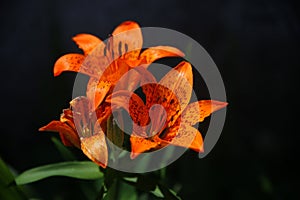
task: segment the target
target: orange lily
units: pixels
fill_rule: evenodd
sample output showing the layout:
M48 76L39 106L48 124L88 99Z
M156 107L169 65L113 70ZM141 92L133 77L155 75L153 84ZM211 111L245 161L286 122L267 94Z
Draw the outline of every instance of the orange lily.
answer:
M131 158L134 158L141 153L151 150L161 148L169 144L189 148L198 152L204 151L202 135L197 129L193 127L197 122L201 122L212 113L226 106L228 103L212 100L203 100L189 104L192 92L193 79L192 68L188 62L182 62L168 73L157 83L146 84L142 86L143 92L146 97L146 105L138 95L130 91L120 90L112 94L106 98L107 102L111 103L113 109L125 108L130 115L133 121L133 131L130 138L131 146ZM162 105L157 107L157 104Z
M95 102L95 109L102 102L105 96L113 85L129 70L134 67L143 65L146 67L150 64L158 59L165 57L172 57L176 56L183 57L184 55L181 51L176 48L168 46L161 46L151 47L141 52L143 42L142 33L140 27L136 22L130 21L125 21L114 30L111 37L107 40L106 44L95 36L88 34L82 34L76 35L73 39L79 47L83 50L84 54L75 54L73 53L64 55L58 59L54 66L54 76L58 76L65 71L70 71L79 72L91 76L87 88L87 97Z
M67 146L74 146L80 148L92 160L99 165L105 168L108 161L108 154L103 125L111 113L110 105L103 101L106 96L123 74L132 68L142 65L146 68L150 64L156 60L164 57L177 56L185 56L181 51L175 48L167 46L158 46L149 48L141 52L143 40L141 30L137 23L130 21L126 21L117 27L113 32L106 44L95 36L88 34L80 34L72 38L85 54L77 54L73 53L64 55L57 60L54 66L54 76L58 76L65 71L70 71L79 72L88 75L90 78L87 86L86 97L78 97L70 102L72 109L65 109L62 114L60 120L55 120L38 130L43 131L50 131L59 132L63 144ZM130 87L134 87L139 82L134 76ZM92 115L95 110L96 116Z
M100 126L107 118L110 114L109 106L105 105L100 106L95 113L90 110L90 102L88 98L84 97L77 97L69 103L74 108L73 112L71 109L64 109L59 121L55 119L45 126L40 128L39 131L48 131L59 132L61 140L65 146L74 146L81 149L87 157L99 165L104 168L107 166L108 158L108 154L107 147L105 139L105 135L103 131L103 127Z

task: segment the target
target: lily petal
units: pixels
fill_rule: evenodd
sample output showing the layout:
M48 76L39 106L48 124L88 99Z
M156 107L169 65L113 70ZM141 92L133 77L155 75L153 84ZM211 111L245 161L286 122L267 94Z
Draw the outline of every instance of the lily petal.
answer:
M146 98L146 105L148 105L148 107L152 104L153 96L154 91L157 86L157 82L156 79L151 72L144 67L143 66L139 66L132 69L138 71L140 78L140 85Z
M125 90L132 92L133 92L140 86L142 86L149 83L157 83L155 78L152 73L143 67L142 66L138 66L131 69L124 75L123 75L115 86L114 89L114 91Z
M111 83L107 81L99 81L98 83L98 79L94 78L90 78L89 82L88 82L86 94L88 99L91 101L89 102L95 102L91 105L95 107L92 108L92 110L96 109L102 102L104 98L107 94L111 87Z
M197 123L197 122L201 122L207 117L211 115L211 113L212 113L225 107L229 104L228 103L219 101L211 100L200 100L202 101L195 102L188 105L182 114L181 121L182 119L181 123L186 124L191 126Z
M116 59L105 69L101 77L101 80L105 80L111 82L113 85L117 83L120 79L130 68L130 67L124 60Z
M40 128L39 131L44 131L59 132L61 139L64 145L69 146L74 146L78 148L80 148L80 141L76 131L65 123L64 123L60 121L54 121L56 120L52 121L48 124L45 126Z
M83 62L85 58L86 57L80 54L70 53L72 54L67 54L59 58L56 62L54 66L54 76L57 76L61 74L62 72L67 71L79 72L80 69ZM92 74L88 71L86 71L82 73L84 73L91 76Z
M158 142L147 139L142 137L136 136L132 134L130 138L131 146L131 159L133 159L137 157L140 154L153 148L155 148L160 145Z
M105 102L104 102L100 104L95 111L97 116L97 121L102 123L100 124L102 125L106 125L106 121L111 114L112 113L111 106L109 103ZM107 129L102 127L104 131L105 130Z
M158 136L163 130L165 126L166 128L167 114L167 113L164 107L160 105L156 104L152 106L149 111L149 116L151 121L151 125L150 129L147 129L147 132L149 136Z
M141 81L141 77L139 73L133 68L134 69L129 70L125 75L121 77L114 88L114 91L125 90L127 90L131 92L134 92L135 88L136 90Z
M79 136L84 138L92 136L94 134L93 129L93 127L97 120L96 112L92 112L91 108L92 108L90 100L87 97L81 96L74 98L70 103L70 104L72 108L74 123Z
M77 72L85 74L91 77L99 78L103 73L110 65L109 59L104 55L104 51L105 45L104 43L100 43L100 44L96 46L90 54L86 56L79 54L73 53L67 54L59 58L54 65L54 76L59 76L62 72L67 71Z
M148 110L146 106L144 104L143 100L137 95L135 93L124 90L122 90L115 92L106 98L106 102L110 103L113 111L117 109L122 108L126 110L130 115L133 121L136 126L133 127L140 127L144 129L146 129L146 127L145 127L148 123L149 119ZM144 132L141 130L137 131L138 134L142 134Z
M73 114L71 109L63 109L63 113L61 114L60 121L62 122L73 121Z
M140 27L136 22L130 21L126 21L121 24L114 30L112 34L113 36L113 46L114 54L120 56L124 55L124 58L128 61L127 63L133 68L136 64L136 59L137 61L139 55L142 48L143 41L142 34Z
M93 35L89 34L78 34L72 38L74 42L78 45L79 48L83 50L85 55L89 54L94 48L102 42L99 38Z
M140 65L148 66L148 65L161 58L168 57L184 57L184 53L178 49L174 47L166 46L158 46L154 47L151 47L142 52L140 56Z
M204 152L204 145L202 136L200 132L196 129L197 132L192 142L189 147L191 149L197 152Z
M63 112L60 117L60 121L67 124L69 126L74 130L76 130L76 129L73 118L73 114L71 109L63 109Z
M83 63L81 68L83 68L78 72L85 73L85 71L90 71L90 75L91 73L94 77L99 79L103 77L105 70L111 66L113 64L111 59L107 54L107 46L104 42L100 42L86 57L86 58Z
M81 140L81 148L85 155L89 158L94 162L100 166L104 168L106 168L108 161L108 153L107 146L104 133L101 128L99 124L100 123L96 123L94 131L95 135L93 135L89 137L84 138L80 138Z
M157 85L152 95L152 101L150 105L148 101L146 106L150 106L154 104L159 104L165 107L168 115L167 118L168 126L170 127L172 126L188 104L191 98L193 81L192 69L191 65L187 62L183 61L174 68L174 69L167 73Z
M199 152L203 152L203 141L201 133L195 128L190 126L182 126L178 129L174 128L173 129L169 129L169 132L167 132L165 137L162 139L163 141L173 145L179 146L192 149L193 150Z

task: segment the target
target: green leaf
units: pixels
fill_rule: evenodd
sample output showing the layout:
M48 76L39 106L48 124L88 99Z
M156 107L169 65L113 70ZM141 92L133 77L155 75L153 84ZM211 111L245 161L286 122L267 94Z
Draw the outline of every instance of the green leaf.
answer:
M151 191L151 193L157 197L161 198L165 197L164 196L158 186L157 185L154 191Z
M172 190L161 184L158 185L158 186L163 195L165 199L172 200L180 200L182 199L178 196L177 196L176 192Z
M14 176L6 165L4 161L3 161L0 156L0 199L9 199L20 200L27 199L24 193L20 187L15 185L14 182Z
M81 179L88 180L93 180L103 178L103 173L99 171L99 166L92 162L88 161L72 161L68 162L65 162L46 165L34 168L26 171L19 175L15 180L18 186L19 185L25 184L37 181L48 177L55 176L64 176Z
M131 185L128 184L122 181L120 181L119 190L118 200L137 200L138 198L136 190L136 188Z
M114 179L113 182L108 189L108 190L103 199L104 200L116 200L117 196L117 179Z
M75 157L69 149L60 142L62 141L59 141L56 137L52 137L51 139L52 141L55 145L57 149L60 153L64 160L69 161L75 161L76 159Z
M137 200L138 198L137 192L135 187L126 183L125 182L118 179L114 179L114 180L103 199L106 200Z
M102 178L103 179L99 179L92 181L85 181L80 182L80 188L84 195L84 199L87 200L96 200L99 195L104 185L104 179ZM102 196L100 195L102 200Z
M1 158L0 156L0 173L1 171L0 176L0 185L7 185L14 181L14 177L7 166L6 165L5 163Z
M138 177L123 177L123 180L134 183L138 182L137 181Z

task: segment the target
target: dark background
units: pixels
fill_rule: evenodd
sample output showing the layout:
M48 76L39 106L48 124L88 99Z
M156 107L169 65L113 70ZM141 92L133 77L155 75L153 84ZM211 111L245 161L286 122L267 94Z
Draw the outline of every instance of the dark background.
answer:
M117 25L126 20L135 20L142 26L164 27L182 32L199 42L209 53L219 68L225 84L229 103L226 122L222 135L214 149L206 158L199 160L196 154L189 152L180 159L167 168L171 186L178 182L182 187L180 194L184 199L295 199L299 198L299 131L296 127L299 118L296 114L298 109L298 91L299 43L300 29L296 1L280 0L252 0L244 1L234 0L178 1L171 0L159 1L63 1L53 0L49 1L17 0L0 2L0 19L1 97L0 156L18 172L43 164L61 161L60 156L50 139L56 133L40 133L37 129L53 119L58 119L62 109L68 107L75 73L65 73L54 79L52 72L54 62L62 55L71 52L80 52L70 38L78 33L91 33L104 39ZM42 192L41 197L52 199L57 196L68 199L77 194L72 185L74 181L56 178L52 178L32 185ZM61 186L65 182L69 186Z

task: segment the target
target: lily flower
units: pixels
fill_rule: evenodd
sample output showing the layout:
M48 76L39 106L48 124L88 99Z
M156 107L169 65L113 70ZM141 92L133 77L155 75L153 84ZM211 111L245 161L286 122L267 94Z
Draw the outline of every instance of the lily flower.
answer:
M114 110L122 108L128 111L133 121L132 133L130 137L131 147L131 158L133 159L141 153L162 148L168 144L189 148L198 152L204 152L202 136L198 129L193 127L196 123L201 122L212 113L220 109L225 107L227 103L214 100L202 100L189 104L192 93L193 81L192 66L187 62L183 61L172 70L165 75L158 83L151 83L142 85L143 92L146 97L146 103L136 94L131 91L125 90L120 90L113 93L106 98L106 102L109 102Z
M63 144L66 146L74 146L81 149L86 156L101 167L106 168L108 160L108 154L104 131L103 127L100 127L110 114L109 106L105 105L101 105L96 112L92 112L91 107L91 103L88 98L84 97L78 97L70 102L71 107L76 109L76 111L69 109L64 109L61 115L60 120L54 120L45 126L41 127L38 131L46 131L59 132L59 134Z
M184 55L181 51L176 48L168 46L159 46L151 47L142 51L143 39L140 27L136 22L130 21L126 21L115 28L108 40L104 42L94 35L88 34L82 34L76 35L73 39L79 48L83 50L84 54L71 53L64 55L57 60L54 66L54 76L59 76L62 72L67 71L79 72L88 75L90 78L87 88L87 97L96 103L94 103L95 109L102 102L105 96L113 85L129 70L135 67L142 65L146 67L153 62L161 58L168 57L183 57Z

